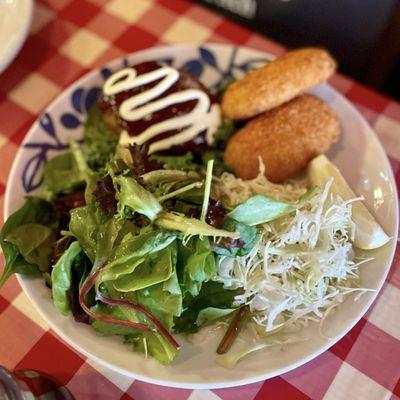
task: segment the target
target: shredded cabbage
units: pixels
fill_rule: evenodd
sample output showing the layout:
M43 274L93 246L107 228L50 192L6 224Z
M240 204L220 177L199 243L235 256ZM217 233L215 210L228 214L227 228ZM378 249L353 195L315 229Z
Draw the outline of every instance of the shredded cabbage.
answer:
M292 330L308 324L311 321L321 321L338 304L343 301L343 296L355 290L363 292L368 289L359 288L359 274L358 267L370 259L358 259L355 255L351 241L354 239L355 227L352 217L352 201L346 201L330 192L332 178L323 189L316 189L299 199L295 212L260 226L260 238L257 244L247 256L233 258L226 256L218 256L218 280L222 282L225 288L232 289L243 288L244 293L234 299L237 306L248 304L259 333L266 335L285 329ZM253 187L247 187L248 191L257 191L254 181L259 179L261 184L261 178L257 177L252 183ZM291 195L302 193L299 188L292 188ZM225 185L227 197L231 199L235 198ZM276 193L287 189L274 187ZM240 189L234 196L241 197ZM225 176L225 182L232 178Z
M219 177L214 177L213 193L214 197L220 199L226 207L231 207L244 202L253 196L259 194L269 196L277 200L286 201L290 202L295 201L306 192L306 181L294 181L290 183L282 184L276 184L269 181L265 176L265 167L260 157L259 162L259 173L257 177L251 180L243 180L230 173L225 172Z

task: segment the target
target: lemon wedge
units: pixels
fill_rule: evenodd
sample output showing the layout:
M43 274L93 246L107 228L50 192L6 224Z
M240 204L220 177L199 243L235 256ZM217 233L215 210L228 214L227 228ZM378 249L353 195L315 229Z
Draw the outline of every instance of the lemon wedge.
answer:
M387 243L390 239L363 203L362 201L357 201L352 204L352 217L356 227L354 243L357 248L368 250L380 247ZM341 173L328 159L325 155L320 155L312 160L309 164L308 169L308 176L311 184L318 186L323 187L332 176L334 180L331 188L332 192L340 196L345 200L353 199L357 197L350 187Z

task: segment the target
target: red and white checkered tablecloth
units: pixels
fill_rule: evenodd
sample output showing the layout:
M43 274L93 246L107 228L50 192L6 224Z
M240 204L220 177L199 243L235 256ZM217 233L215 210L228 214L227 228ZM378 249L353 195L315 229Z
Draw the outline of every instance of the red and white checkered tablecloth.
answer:
M143 400L174 399L191 400L332 399L336 400L347 399L400 399L400 249L398 249L390 275L375 305L350 333L328 351L302 367L278 377L263 382L231 389L211 390L182 390L152 385L122 376L104 368L82 356L58 339L27 300L15 278L10 279L0 293L0 363L10 369L27 368L42 370L57 378L68 387L78 400L129 399ZM9 171L19 145L30 126L46 105L68 85L93 67L97 67L118 56L159 44L218 42L239 44L270 52L277 55L284 51L280 46L199 6L184 0L41 0L36 2L30 36L16 60L0 77L0 221L2 216L5 187ZM400 105L337 74L331 81L332 85L352 101L374 128L389 154L396 179L400 183Z

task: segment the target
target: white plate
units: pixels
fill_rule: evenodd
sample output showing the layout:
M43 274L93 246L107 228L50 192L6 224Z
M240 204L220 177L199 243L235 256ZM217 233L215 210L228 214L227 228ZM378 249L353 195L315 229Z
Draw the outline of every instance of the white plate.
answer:
M32 15L33 5L33 0L0 0L0 75L5 69L11 63L18 53L22 46L27 36L29 29Z
M20 282L25 292L50 325L66 342L79 351L116 371L147 382L183 388L219 388L251 383L284 373L305 363L325 351L347 333L365 313L378 293L367 293L357 302L350 296L328 320L324 331L334 339L328 340L321 337L316 326L310 326L306 332L313 339L306 342L290 345L283 350L277 348L258 352L242 360L233 371L225 369L215 364L215 350L223 332L218 332L192 345L180 338L183 348L171 366L163 367L153 360L128 351L119 338L100 337L88 326L76 323L70 318L61 316L53 306L49 291L41 279L31 280L20 277ZM398 222L398 210L396 186L388 160L382 147L368 124L349 102L328 85L322 85L312 91L331 105L340 116L342 127L341 141L327 154L341 170L357 194L365 196L367 205L390 236L396 237ZM15 159L7 186L5 209L6 217L21 205L24 195L40 188L42 167L46 157L51 157L65 148L69 137L79 138L82 134L82 122L85 118L85 111L94 97L93 86L101 86L108 69L93 71L75 83L58 97L29 131ZM205 85L212 86L222 79L229 71L237 75L272 56L254 50L223 45L207 45L202 48L194 46L180 46L156 48L139 52L126 57L133 64L146 60L160 59L172 61L175 66L185 65L198 74ZM380 289L390 268L395 248L395 239L374 253L375 260L362 268L362 283L367 287ZM120 67L124 61L120 59L109 63L108 68L114 69Z

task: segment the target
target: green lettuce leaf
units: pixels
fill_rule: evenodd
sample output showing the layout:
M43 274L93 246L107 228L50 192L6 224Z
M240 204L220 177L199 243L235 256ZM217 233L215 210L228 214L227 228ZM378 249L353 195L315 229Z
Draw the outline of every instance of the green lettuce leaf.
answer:
M141 177L146 186L150 188L153 192L159 185L174 185L178 184L185 185L190 183L194 181L198 181L201 179L199 174L192 172L187 172L179 170L173 169L163 169L161 170L157 170L151 171L142 175Z
M172 242L169 246L155 253L151 253L129 273L121 276L113 281L114 288L122 292L134 291L148 287L168 280L174 272L176 263L177 255L176 243Z
M147 288L140 290L136 292L138 303L148 310L154 315L171 331L174 321L174 317L178 317L182 312L182 294L175 269L169 278L169 279L161 283L147 287Z
M88 113L88 115L84 130L84 155L90 168L95 171L103 168L115 152L116 150L118 138L113 135L105 123L102 114L99 109L96 101Z
M180 243L178 257L178 265L179 270L182 275L182 280L185 288L194 296L198 295L203 283L211 279L216 273L216 267L215 258L210 246L209 240L206 238L194 237L186 244Z
M0 288L8 278L8 277L15 273L31 276L39 274L39 266L31 261L39 261L44 270L46 254L50 254L51 244L49 249L45 246L49 245L49 237L47 229L55 230L57 226L57 219L54 211L50 203L42 199L34 197L27 197L23 206L9 217L5 223L0 233L0 242L5 258L5 264L3 274L0 279ZM42 232L46 232L46 240L43 242L40 237L35 239L36 243L40 248L40 257L35 257L35 251L38 249L31 246L32 238L28 230L20 228L27 224L38 224L46 228ZM29 260L26 260L19 247L24 251L25 255L29 255ZM16 232L24 233L23 237L19 237ZM50 267L50 258L47 267ZM14 242L7 240L7 237Z
M214 281L210 281L203 284L198 296L193 296L189 293L186 293L183 300L183 312L179 317L175 318L174 330L179 333L193 333L198 331L201 326L208 322L213 321L228 314L234 310L233 303L235 296L241 294L242 290L230 290L224 289L222 284Z
M84 175L78 168L76 164L75 159L71 152L68 152L57 156L47 161L44 168L44 187L51 196L61 193L67 193L71 192L78 187L85 185L85 179Z
M82 149L76 141L70 140L69 144L70 144L71 151L75 161L75 163L86 184L85 193L85 198L87 205L97 200L93 194L96 188L97 181L100 179L101 173L93 171L89 166L85 157Z
M157 219L155 220L155 224L165 229L169 230L182 232L186 235L198 235L218 237L227 237L237 239L241 236L238 232L231 232L224 230L215 228L207 223L195 218L189 218L182 215L164 211L159 213Z
M195 172L186 172L178 170L155 170L145 174L141 177L146 187L158 198L160 202L172 197L181 198L185 197L193 199L200 204L203 196L202 190L198 190L202 185L201 176Z
M221 255L233 257L240 256L244 256L248 254L254 247L257 243L259 239L259 233L258 229L254 226L249 226L241 223L230 218L226 218L224 224L224 229L231 231L236 231L240 233L240 239L236 240L225 240L223 239L213 245L213 250L216 254Z
M55 233L49 227L36 223L28 223L26 224L14 227L4 238L4 240L15 245L23 257L28 263L37 265L40 271L44 272L48 270L53 251L52 247L56 240Z
M116 197L118 201L118 209L119 215L123 217L130 216L135 212L144 215L153 221L157 218L158 213L163 209L153 194L145 189L132 178L123 176L117 176L113 178L114 185L116 188Z
M90 308L94 312L112 317L123 320L134 322L139 322L139 318L136 312L130 308L119 306L109 305L99 302ZM95 329L97 333L103 336L120 335L124 336L129 335L137 335L142 332L131 327L126 326L103 321L99 319L92 319L91 325Z
M99 278L99 281L113 281L125 274L129 274L135 270L145 260L146 256L152 253L158 252L171 244L175 240L176 236L171 232L152 230L135 236L131 234L127 234L121 241L112 251L107 265L103 270Z
M107 216L100 208L93 205L87 205L87 206L76 208L70 211L71 217L69 227L70 231L76 238L79 241L80 245L91 261L94 262L96 257L97 241L99 230L99 228L105 224L107 220Z
M154 333L139 331L133 328L110 323L95 319L92 322L92 326L99 334L107 336L112 335L120 335L125 337L124 343L130 346L134 352L139 352L146 353L153 357L164 365L171 363L177 352L165 338L158 332ZM128 320L134 322L147 322L142 315L129 308L120 306L111 306L100 303L91 308L95 312L108 315L118 319ZM123 295L112 289L108 284L110 296L115 299L122 299L134 302L137 302L137 292L130 292ZM161 315L161 310L158 314Z
M176 355L177 351L164 337L164 336L158 333L141 332L140 334L133 336L127 336L124 343L132 346L133 351L137 352L146 353L156 359L159 363L163 365L167 365L171 363Z
M55 265L51 273L53 302L58 311L63 315L67 315L71 314L71 307L69 297L69 291L71 290L72 280L72 270L76 259L82 252L79 242L75 241L69 247L62 255Z
M292 212L297 208L294 205L272 199L262 195L257 195L248 199L248 200L234 208L228 215L230 218L247 225L252 226L268 222Z
M123 235L128 234L127 230L132 229L132 224L119 219L115 217L110 217L99 207L93 204L73 209L71 212L71 218L69 227L71 232L79 242L83 250L92 262L97 265L106 261L109 257L115 245L121 240Z
M193 162L193 155L191 152L187 152L186 154L178 156L154 155L150 158L156 161L162 165L164 169L171 169L187 171L195 171L199 169L199 165Z

